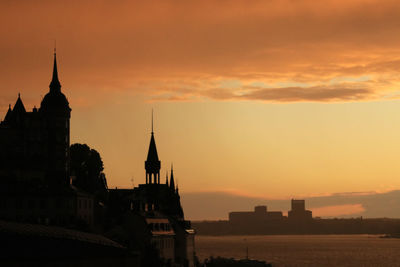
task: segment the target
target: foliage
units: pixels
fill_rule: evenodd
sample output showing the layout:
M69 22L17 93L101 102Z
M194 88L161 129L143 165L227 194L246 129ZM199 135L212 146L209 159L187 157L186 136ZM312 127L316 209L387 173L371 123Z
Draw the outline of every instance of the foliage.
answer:
M80 189L93 194L101 198L106 197L103 196L107 189L107 185L106 181L105 176L102 171L104 170L103 163L100 154L96 150L92 149L86 144L80 144L76 143L76 144L71 145L70 149L71 169L71 173L75 176L75 180L73 181L73 185Z

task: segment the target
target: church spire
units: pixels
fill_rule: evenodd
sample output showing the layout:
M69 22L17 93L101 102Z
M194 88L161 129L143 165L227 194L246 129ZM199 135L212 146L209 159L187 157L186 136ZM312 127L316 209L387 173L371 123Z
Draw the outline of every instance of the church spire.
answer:
M173 164L171 164L171 169L170 182L169 186L171 190L175 190L175 185L173 171Z
M147 159L145 162L146 176L146 183L155 183L159 184L160 182L160 173L161 163L158 157L158 155L154 136L153 127L153 111L152 113L152 127L151 138L148 152Z
M61 85L58 78L57 62L56 59L56 50L54 50L54 59L53 70L52 79L50 85L49 85L51 93L52 92L59 92L61 89Z

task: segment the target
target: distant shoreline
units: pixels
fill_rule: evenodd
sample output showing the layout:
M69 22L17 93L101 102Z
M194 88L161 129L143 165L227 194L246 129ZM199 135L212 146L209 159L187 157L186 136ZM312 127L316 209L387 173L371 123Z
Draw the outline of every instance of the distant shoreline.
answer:
M235 223L228 221L198 221L192 222L192 226L196 231L198 235L221 236L226 236L231 235L235 236L240 235L358 235L362 234L371 235L397 235L400 231L400 219L384 218L375 218L367 219L363 218L341 219L314 219L301 222L279 221L251 221L240 223Z

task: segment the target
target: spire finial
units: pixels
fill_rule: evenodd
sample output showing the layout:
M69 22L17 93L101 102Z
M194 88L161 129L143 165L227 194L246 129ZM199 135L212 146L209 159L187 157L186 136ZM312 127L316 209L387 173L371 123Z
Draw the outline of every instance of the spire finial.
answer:
M56 55L56 38L54 41L54 55Z
M54 49L54 60L53 69L52 80L49 87L50 87L50 91L52 91L56 92L61 90L61 85L58 78L57 62L56 59L56 46Z
M151 125L152 129L151 133L153 134L153 108L152 110L152 114Z
M20 98L20 93L18 93L18 98Z

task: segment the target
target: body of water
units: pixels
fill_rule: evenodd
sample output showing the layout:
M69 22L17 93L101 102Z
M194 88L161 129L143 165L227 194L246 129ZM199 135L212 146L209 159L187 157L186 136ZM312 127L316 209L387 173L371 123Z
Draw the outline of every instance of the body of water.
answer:
M230 258L246 258L246 247L248 247L249 258L267 261L274 266L342 266L400 266L400 239L382 238L375 235L278 235L274 236L196 236L196 253L201 261L210 256L220 256Z

